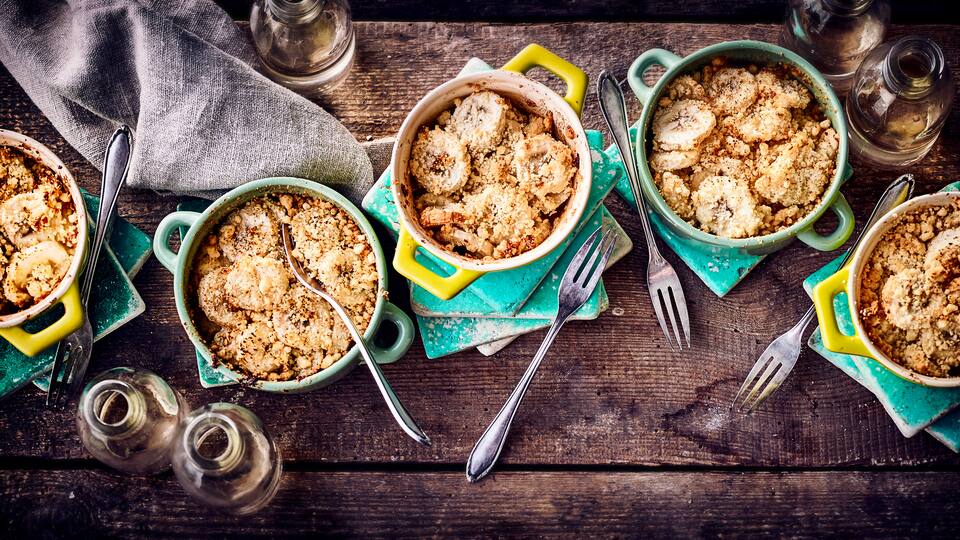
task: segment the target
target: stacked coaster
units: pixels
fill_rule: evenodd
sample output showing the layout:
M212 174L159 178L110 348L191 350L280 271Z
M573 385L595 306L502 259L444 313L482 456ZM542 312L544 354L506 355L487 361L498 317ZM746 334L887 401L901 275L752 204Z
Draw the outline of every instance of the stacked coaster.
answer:
M621 231L620 227L601 203L620 177L621 169L613 166L603 148L602 134L588 130L587 136L593 155L593 178L591 195L582 219L574 235L545 257L521 268L484 275L451 300L442 301L418 286L411 284L411 304L417 318L426 353L429 358L436 358L478 346L486 354L492 354L510 342L511 338L548 326L557 311L557 285L571 258L593 230L605 222ZM399 230L397 210L390 187L391 180L389 169L380 178L363 200L362 207L396 236ZM573 318L582 320L593 319L608 307L608 299L602 284ZM421 250L417 255L417 261L443 276L454 270L444 262ZM626 234L621 234L617 250L611 258L611 263L628 253L632 246ZM493 69L478 59L472 59L460 74Z
M111 237L103 250L87 311L94 331L94 342L125 324L145 311L145 305L131 281L152 252L150 237L125 220L118 218L115 222ZM49 375L43 375L52 367L55 351L55 346L33 357L26 356L5 341L0 340L0 399L32 381L44 391L49 383ZM24 329L34 332L45 327L61 313L62 308L54 308L55 313L47 313L27 323ZM83 191L88 216L96 216L99 208L99 198ZM94 224L90 222L90 239L94 232Z
M831 352L824 345L818 328L808 340L808 345L822 356L869 390L876 396L904 436L911 437L924 430L955 452L960 451L960 388L932 388L913 383L897 376L877 362L869 358ZM843 293L837 296L834 302L839 327L842 332L852 334L854 330L848 302L847 295ZM840 266L840 257L818 270L804 281L804 288L809 294L816 285L837 271ZM945 187L942 191L960 191L960 182Z

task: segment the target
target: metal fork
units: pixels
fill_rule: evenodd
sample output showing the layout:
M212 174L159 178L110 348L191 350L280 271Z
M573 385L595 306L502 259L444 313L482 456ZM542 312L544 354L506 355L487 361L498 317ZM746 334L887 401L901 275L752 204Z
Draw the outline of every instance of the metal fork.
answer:
M608 227L596 230L578 250L564 274L558 289L558 312L540 347L520 381L494 419L477 442L468 459L466 472L469 482L476 482L488 474L496 463L503 448L514 417L523 398L545 355L567 319L584 304L594 291L619 236Z
M814 318L815 312L812 305L796 325L772 342L760 356L740 388L733 402L733 406L743 410L751 411L772 394L784 381L795 366L802 348L802 338L807 327ZM913 175L905 174L893 182L882 195L859 235L840 263L840 267L844 266L855 251L868 230L880 219L895 207L911 197L914 185Z
M59 406L65 397L68 401L79 393L91 357L93 341L93 333L87 310L100 253L104 242L110 231L115 213L118 195L126 180L132 149L132 136L128 126L122 126L115 131L108 144L105 152L99 208L94 239L87 257L86 267L81 286L81 298L84 314L84 322L82 327L65 337L58 345L51 373L46 405L53 407Z
M679 350L683 349L680 326L688 348L690 348L690 338L689 317L685 297L676 271L663 257L658 249L645 202L639 183L639 173L630 142L624 95L616 79L605 71L601 71L598 82L598 97L601 110L623 161L640 218L648 249L647 285L650 296L659 323L672 349L674 337ZM669 315L670 323L669 329L666 323L664 311Z

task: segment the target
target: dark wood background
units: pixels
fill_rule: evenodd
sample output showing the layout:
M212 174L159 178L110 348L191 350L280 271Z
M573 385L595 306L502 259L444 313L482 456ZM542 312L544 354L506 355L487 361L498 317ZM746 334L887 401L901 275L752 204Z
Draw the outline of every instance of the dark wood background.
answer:
M184 496L170 473L137 479L121 476L92 461L79 444L71 413L44 410L42 394L30 386L0 404L0 537L302 535L575 535L590 536L855 535L954 536L958 522L959 458L925 434L904 438L872 395L817 355L806 350L786 385L754 415L735 414L727 408L746 372L769 341L790 327L809 305L800 280L833 257L796 244L769 258L725 299L718 299L670 253L689 295L695 347L682 355L666 348L643 285L646 251L642 242L605 277L612 308L597 321L572 323L563 331L525 400L496 473L481 485L468 485L462 472L468 451L523 372L543 334L527 335L491 359L474 352L427 361L419 341L402 361L384 368L388 377L435 444L420 448L394 426L368 374L361 369L333 386L306 395L278 396L235 387L205 390L198 385L193 351L176 318L170 274L152 259L135 281L148 306L147 312L98 344L90 372L118 365L146 366L163 376L196 406L213 401L237 402L257 412L274 435L285 459L285 474L277 500L256 516L239 519L210 512ZM632 59L651 46L684 54L721 40L747 38L776 41L780 2L554 2L549 8L531 1L442 3L409 1L356 3L359 60L346 85L320 102L361 139L393 134L412 105L429 90L453 76L471 55L500 65L529 42L539 42L595 75L603 68L622 76ZM0 71L0 125L34 137L58 152L86 189L98 190L97 170L68 146L5 71ZM939 145L913 171L924 194L960 177L960 124L957 104ZM931 35L943 46L955 71L960 44L958 29L924 2L896 2L895 20L928 24L897 25L892 32ZM151 234L179 199L133 190L121 200L120 214ZM860 168L844 191L862 222L893 173ZM606 203L636 241L640 226L628 207L613 195ZM592 95L583 114L587 128L601 129L602 121ZM585 19L619 19L681 20L686 22L555 22ZM541 21L534 24L488 23L487 19ZM402 297L400 281L394 276L392 292ZM395 18L420 22L364 21ZM482 22L433 22L431 18Z

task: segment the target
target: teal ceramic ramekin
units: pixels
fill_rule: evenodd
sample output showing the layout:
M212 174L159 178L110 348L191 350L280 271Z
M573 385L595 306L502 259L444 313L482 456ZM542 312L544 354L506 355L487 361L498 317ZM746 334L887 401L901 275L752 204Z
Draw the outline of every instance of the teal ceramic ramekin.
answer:
M361 360L355 345L339 360L329 367L303 379L284 381L269 381L253 379L214 361L210 350L204 343L192 320L186 299L192 260L203 239L227 214L251 200L268 193L295 193L322 198L338 206L350 214L364 232L374 251L379 279L379 289L373 317L364 335L364 339L379 364L394 362L403 356L411 345L415 334L412 320L400 309L386 300L387 290L387 268L382 248L372 227L360 210L344 197L333 190L310 180L287 177L258 179L233 189L212 203L203 213L179 211L169 214L160 223L154 237L153 247L157 259L174 274L174 294L178 315L189 338L206 361L216 370L227 377L259 390L281 393L298 393L326 386L340 379L352 370ZM396 327L396 336L389 345L379 344L375 338L384 326L384 321ZM169 238L182 226L190 228L182 240L178 253L169 248Z
M628 77L630 87L643 105L635 148L642 190L652 209L673 233L683 240L705 246L719 252L735 249L744 254L765 255L783 248L795 238L820 251L832 251L843 245L854 231L854 215L840 188L853 172L847 164L848 151L847 128L841 105L830 86L819 72L803 58L784 48L764 42L744 40L719 43L701 49L683 58L664 49L650 49L639 56L629 68ZM696 70L718 57L766 65L780 63L791 65L799 70L801 81L811 92L838 134L839 144L834 177L815 210L790 227L769 235L740 239L721 238L692 226L672 211L661 195L655 184L649 167L647 154L652 136L651 127L655 106L668 84L678 76ZM822 235L815 230L815 225L828 209L838 216L838 224L830 234ZM643 72L656 64L667 70L654 86L649 86L643 80Z

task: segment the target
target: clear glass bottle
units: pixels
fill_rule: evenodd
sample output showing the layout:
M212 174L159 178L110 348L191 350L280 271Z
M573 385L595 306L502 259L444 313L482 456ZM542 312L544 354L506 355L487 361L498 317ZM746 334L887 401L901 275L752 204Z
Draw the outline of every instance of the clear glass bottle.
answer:
M182 419L189 408L182 397L161 378L148 370L119 367L100 373L88 383L80 397L76 421L82 444L94 457L114 469L133 474L152 474L167 468L170 463L170 453Z
M265 506L277 493L282 469L280 453L259 419L247 408L227 403L213 403L192 412L184 419L178 440L173 452L173 468L178 481L189 494L204 503L225 512L241 515L253 513Z
M257 0L252 7L250 22L254 43L264 66L265 74L277 82L303 95L314 96L335 88L346 78L353 64L356 50L356 43L349 5L345 0Z
M889 25L890 11L888 0L790 0L788 14L781 33L781 44L804 57L820 71L839 94L845 94L849 88L856 69L871 50L882 42Z
M895 168L915 163L924 157L935 143L948 117L954 97L954 83L942 50L933 40L917 36L907 36L878 47L868 55L859 68L845 105L851 152L855 159L865 164L883 168Z

